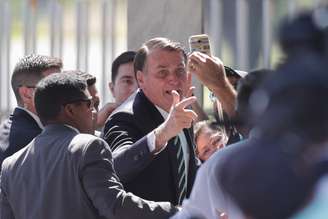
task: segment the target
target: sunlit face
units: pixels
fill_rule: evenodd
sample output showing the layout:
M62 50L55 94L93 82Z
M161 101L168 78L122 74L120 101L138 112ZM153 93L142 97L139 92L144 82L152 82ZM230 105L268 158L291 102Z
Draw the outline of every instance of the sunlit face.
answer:
M183 90L186 85L187 81L187 76L185 67L185 61L182 52L174 51L168 51L161 49L154 49L148 54L144 68L142 72L140 71L137 72L137 79L140 87L144 93L151 102L164 110L168 112L170 109L173 100L171 92L172 90L176 90L182 97Z
M94 108L96 111L96 112L93 119L94 119L93 124L94 122L94 129L96 129L97 125L97 119L99 108L100 100L98 91L95 84L94 84L90 86L88 86L88 90L92 98L93 103L94 107Z
M92 98L88 90L85 90L85 97L84 97L79 100L75 102L74 118L75 128L76 128L82 133L94 134L95 126L96 110L95 110Z
M115 82L111 82L110 85L109 85L114 98L115 98L116 103L120 104L126 100L138 87L134 71L133 62L129 62L131 63L126 63L119 66L116 79L115 78Z
M205 127L206 128L203 128L196 141L198 156L202 161L206 161L211 155L219 149L225 146L227 138L226 138L224 134L216 130L213 130L209 128Z

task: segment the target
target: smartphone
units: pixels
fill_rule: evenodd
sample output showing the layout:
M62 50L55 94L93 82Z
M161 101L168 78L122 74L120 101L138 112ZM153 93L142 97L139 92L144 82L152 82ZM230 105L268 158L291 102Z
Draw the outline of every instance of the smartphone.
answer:
M193 35L189 37L189 42L190 52L198 51L206 54L210 56L211 55L210 44L209 38L208 35L204 34L200 34L202 35Z

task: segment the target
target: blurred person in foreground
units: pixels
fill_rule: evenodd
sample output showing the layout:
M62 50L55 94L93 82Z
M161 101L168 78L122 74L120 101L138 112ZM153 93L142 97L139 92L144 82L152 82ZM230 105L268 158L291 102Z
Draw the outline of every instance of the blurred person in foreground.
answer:
M236 205L240 208L246 218L258 219L263 218L290 218L293 214L295 218L326 218L328 214L318 200L324 201L321 194L315 193L315 186L318 181L328 170L327 166L326 147L328 128L328 119L326 95L328 91L328 77L325 71L327 64L325 46L328 39L326 34L327 26L323 28L320 24L327 23L327 11L318 11L302 13L292 19L284 22L280 35L280 43L287 56L285 62L279 68L276 74L272 75L252 96L259 101L251 104L251 117L255 120L258 139L251 147L242 149L230 156L234 159L227 160L222 166L222 171L220 177L221 184L226 196L231 198ZM322 182L316 192L325 191ZM314 194L316 195L313 203L311 200ZM305 206L310 206L302 211Z
M26 56L19 60L14 69L11 79L11 85L16 98L17 104L13 112L8 119L3 122L0 127L0 166L4 159L24 147L36 136L41 133L43 126L36 112L34 102L34 93L36 84L43 78L53 73L61 71L63 63L60 59L42 55L31 54Z
M42 133L35 138L30 144L5 160L2 166L0 185L0 219L25 219L58 218L65 219L78 218L82 219L99 218L118 218L122 219L139 218L166 218L178 210L169 203L158 203L144 200L130 193L125 192L121 183L115 172L110 148L105 141L90 134L94 133L94 125L93 118L96 112L85 79L73 74L62 73L49 76L39 82L35 92L35 102L36 110L45 127Z
M321 174L316 171L316 163L327 156L322 156L328 137L328 106L325 95L328 91L328 77L325 71L328 65L314 56L305 54L301 57L289 62L279 69L277 73L270 77L259 90L254 93L256 99L261 100L258 104L253 103L252 107L254 114L258 116L256 124L257 139L248 148L244 147L230 155L231 159L225 160L221 168L220 183L226 196L233 200L247 218L259 219L263 218L270 219L278 218L283 219L288 218L307 204L313 193L314 186Z
M327 218L328 214L326 206L327 194L326 176L328 169L326 152L327 148L328 119L326 95L328 88L328 79L325 70L327 66L327 8L319 8L312 12L301 13L293 19L284 22L280 34L281 45L287 56L286 63L280 67L280 73L265 84L263 91L268 100L266 106L262 110L267 117L260 116L260 132L267 135L269 139L273 139L270 144L250 151L242 156L236 157L234 161L227 162L226 166L236 170L236 166L242 166L226 179L222 178L228 194L233 198L246 215L252 218L291 218L295 219L312 218ZM238 186L236 182L242 178L246 185L251 185L252 194ZM245 178L241 172L250 169L256 165L257 169L252 175ZM252 178L257 179L262 178L261 187L257 187ZM270 159L261 159L264 153L270 153ZM266 197L266 200L260 200L255 197ZM246 196L251 202L246 203ZM257 160L255 165L253 158ZM273 173L269 176L268 172ZM287 198L282 199L283 195Z

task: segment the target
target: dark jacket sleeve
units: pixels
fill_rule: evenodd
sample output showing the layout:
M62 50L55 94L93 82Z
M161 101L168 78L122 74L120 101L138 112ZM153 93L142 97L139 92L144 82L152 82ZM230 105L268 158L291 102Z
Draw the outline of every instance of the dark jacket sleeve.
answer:
M106 123L104 130L103 138L109 145L113 153L115 169L121 181L125 183L128 182L141 172L152 161L153 157L152 153L149 151L149 147L147 141L147 135L145 136L141 133L139 128L134 121L132 117L128 114L122 114L118 113L109 119Z
M108 218L118 218L122 219L139 218L147 219L148 218L168 218L178 210L168 202L153 202L142 199L130 193L125 192L122 185L119 181L114 169L111 151L106 142L100 139L93 139L86 148L84 152L83 160L80 167L80 174L83 186L88 196L95 207L99 212L100 215Z

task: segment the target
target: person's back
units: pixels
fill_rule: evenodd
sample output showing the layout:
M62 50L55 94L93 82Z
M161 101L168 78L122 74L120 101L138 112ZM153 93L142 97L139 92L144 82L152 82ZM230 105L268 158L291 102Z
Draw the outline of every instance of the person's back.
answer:
M81 159L80 154L84 153L83 148L75 146L86 145L85 141L90 141L91 136L83 134L79 134L71 128L61 129L55 125L46 129L43 133L38 136L26 147L3 162L3 168L4 174L1 176L8 179L13 178L16 180L10 180L11 184L3 185L8 193L16 193L19 187L19 195L15 196L10 196L9 202L14 203L14 206L20 206L19 210L15 209L14 214L14 218L36 219L37 218L96 218L95 209L90 208L91 203L88 197L83 193L79 173L81 170L79 164L85 161ZM82 207L76 210L76 206ZM34 171L28 171L29 169Z

